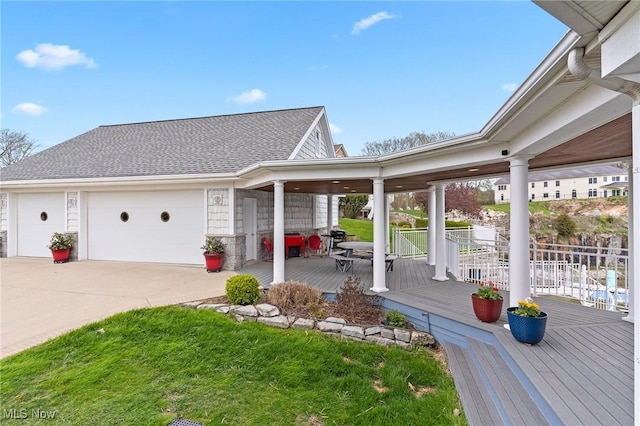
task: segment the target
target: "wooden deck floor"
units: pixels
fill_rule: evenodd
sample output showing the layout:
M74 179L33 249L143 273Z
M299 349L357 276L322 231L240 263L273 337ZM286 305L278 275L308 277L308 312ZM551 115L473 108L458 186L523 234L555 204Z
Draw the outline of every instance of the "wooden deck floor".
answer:
M469 424L502 424L633 425L633 324L620 319L626 314L598 310L557 300L536 299L549 317L543 342L533 346L521 344L515 340L504 326L507 322L506 313L494 324L479 323L472 311L470 296L477 286L452 280L441 282L431 280L434 270L422 260L397 259L393 271L386 272L388 292L380 293L388 307L402 307L410 320L420 328L433 334L445 348ZM368 260L355 260L353 272L344 273L336 270L333 258L292 258L285 262L285 279L303 282L331 293L337 291L349 275L357 275L366 289L372 287L372 267ZM267 287L272 281L272 263L260 262L246 267L240 272L254 275Z

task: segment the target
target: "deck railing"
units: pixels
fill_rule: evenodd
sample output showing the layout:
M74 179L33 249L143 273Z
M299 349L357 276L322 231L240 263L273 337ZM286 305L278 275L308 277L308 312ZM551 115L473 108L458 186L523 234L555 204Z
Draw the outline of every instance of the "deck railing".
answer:
M601 309L627 311L629 304L628 292L629 280L629 265L628 250L620 247L593 247L552 243L541 244L532 240L530 246L530 284L532 294L536 296L544 295L568 298L584 305ZM509 290L509 265L508 260L509 242L496 232L494 238L488 239L479 238L470 230L448 230L446 234L447 254L447 268L457 279L475 283L488 282L501 289Z

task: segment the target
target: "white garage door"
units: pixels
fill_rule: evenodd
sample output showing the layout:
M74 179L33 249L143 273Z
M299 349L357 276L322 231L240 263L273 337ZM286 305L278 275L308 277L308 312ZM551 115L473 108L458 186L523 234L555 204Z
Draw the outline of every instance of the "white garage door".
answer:
M66 228L65 223L65 193L35 193L31 194L17 194L17 256L52 257L48 246L51 236L55 232L64 232Z
M204 262L201 247L204 241L205 231L205 211L203 190L183 191L89 193L87 206L88 258L96 260L107 260L199 264Z

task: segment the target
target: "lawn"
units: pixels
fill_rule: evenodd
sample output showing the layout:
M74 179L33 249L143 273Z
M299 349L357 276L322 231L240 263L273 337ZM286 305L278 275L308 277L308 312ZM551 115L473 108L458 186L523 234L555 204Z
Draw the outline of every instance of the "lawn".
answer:
M407 350L339 339L319 332L272 328L258 323L238 323L228 317L210 310L197 310L174 306L130 311L87 326L0 361L1 388L0 393L4 419L26 415L27 424L110 425L166 425L177 417L205 424L256 425L443 425L466 425L464 415L455 416L453 411L461 409L453 380L429 351L422 349ZM54 421L34 418L35 410L55 415Z

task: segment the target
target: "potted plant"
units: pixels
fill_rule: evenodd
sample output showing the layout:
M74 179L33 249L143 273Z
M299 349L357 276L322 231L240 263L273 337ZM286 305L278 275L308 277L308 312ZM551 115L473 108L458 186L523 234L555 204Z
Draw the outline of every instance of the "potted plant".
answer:
M226 250L226 244L215 236L207 236L204 245L200 248L204 250L205 263L207 272L219 272L222 268L222 261L223 255Z
M472 294L472 305L475 314L480 321L491 323L496 321L500 318L503 304L503 298L499 292L499 288L495 287L490 280L486 285L481 281L480 286L476 292Z
M68 261L70 256L70 251L73 245L74 241L72 235L57 232L52 235L48 248L51 250L54 262L55 263L63 263Z
M507 308L509 327L514 338L520 342L534 345L540 342L543 338L545 332L547 319L547 314L541 311L538 304L529 297L525 299L518 301L518 306Z

